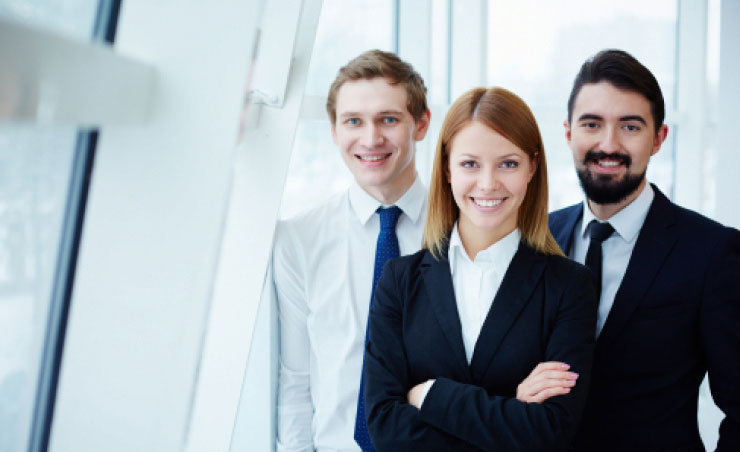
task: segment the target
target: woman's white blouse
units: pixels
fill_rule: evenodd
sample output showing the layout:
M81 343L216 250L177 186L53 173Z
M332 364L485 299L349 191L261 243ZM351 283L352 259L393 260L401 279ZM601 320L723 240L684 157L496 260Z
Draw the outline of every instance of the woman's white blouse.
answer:
M484 322L505 274L518 248L520 240L520 231L516 229L503 238L486 249L478 253L474 260L470 259L462 243L456 223L451 234L448 256L457 307L462 329L462 336L468 364L470 364L473 354L474 348Z

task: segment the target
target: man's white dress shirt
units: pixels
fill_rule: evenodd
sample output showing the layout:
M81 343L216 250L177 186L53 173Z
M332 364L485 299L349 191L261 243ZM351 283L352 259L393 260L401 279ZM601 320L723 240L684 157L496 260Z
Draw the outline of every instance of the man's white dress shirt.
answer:
M648 182L635 200L607 220L616 231L602 243L602 281L600 299L597 318L596 334L599 335L605 323L613 304L615 296L624 276L639 233L643 225L654 197L654 192ZM579 263L584 264L590 241L589 225L593 219L599 221L590 210L587 200L584 200L584 207L581 223L574 228L573 243L569 257Z
M456 303L461 324L462 337L468 364L471 362L475 346L483 325L508 268L519 247L521 235L519 229L516 229L486 249L481 251L471 260L464 247L460 237L456 222L451 235L449 244L448 257ZM434 382L429 381L424 387L421 397L420 407Z
M278 399L278 451L360 451L354 440L354 430L377 239L380 230L379 215L374 213L381 204L355 184L348 191L335 196L321 206L288 220L278 223L273 254L273 270L279 310L281 346L279 368ZM426 189L417 177L412 186L395 204L402 210L396 229L401 255L419 251L426 213Z

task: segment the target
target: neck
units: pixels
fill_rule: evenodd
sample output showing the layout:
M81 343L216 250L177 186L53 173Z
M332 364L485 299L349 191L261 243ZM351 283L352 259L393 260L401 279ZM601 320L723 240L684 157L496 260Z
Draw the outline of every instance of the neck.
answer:
M644 179L635 191L618 203L608 204L598 204L589 199L588 201L588 205L591 211L597 219L604 221L608 220L634 201L642 192L646 185L646 180Z
M475 226L461 219L458 223L458 232L464 248L471 260L475 260L478 253L488 248L499 241L513 231L516 227L516 223L489 231L485 231L475 228Z
M391 183L380 186L362 186L360 187L375 199L385 205L392 205L405 194L414 183L416 176L416 171L412 167L412 170L402 175L399 175L398 178Z

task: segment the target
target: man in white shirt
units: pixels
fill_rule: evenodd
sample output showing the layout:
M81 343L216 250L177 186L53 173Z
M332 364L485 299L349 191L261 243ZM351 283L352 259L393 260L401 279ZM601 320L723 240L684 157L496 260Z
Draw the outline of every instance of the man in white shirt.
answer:
M586 201L550 214L550 230L566 254L591 268L600 288L597 328L597 339L587 405L574 446L575 451L705 451L696 423L699 385L707 372L713 399L726 416L721 424L717 451L740 451L740 341L740 232L674 204L644 177L651 156L658 152L669 131L664 121L664 101L659 85L651 72L629 54L618 50L604 50L585 62L578 73L570 96L565 131Z
M354 438L368 314L372 289L375 257L380 229L379 209L395 206L402 211L395 227L400 254L410 254L420 248L426 210L426 189L418 178L415 167L415 144L426 136L430 118L423 81L413 68L393 54L376 50L363 53L341 69L331 87L327 101L332 137L355 180L351 187L317 208L278 224L273 255L274 280L278 298L281 343L278 392L278 451L361 451Z

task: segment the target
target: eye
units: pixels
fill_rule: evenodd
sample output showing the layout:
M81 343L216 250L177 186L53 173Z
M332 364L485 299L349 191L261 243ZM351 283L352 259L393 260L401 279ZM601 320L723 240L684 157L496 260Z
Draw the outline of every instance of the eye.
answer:
M475 161L471 160L465 160L461 162L460 161L460 166L464 168L475 168L477 165Z
M635 132L640 130L640 127L636 125L632 124L626 124L625 126L624 124L624 129L631 132Z
M387 125L394 124L398 122L398 118L390 116L387 116L382 118L383 123Z
M500 166L505 169L514 169L518 167L519 164L520 163L514 160L507 160L502 162Z
M590 121L592 122L585 122L581 124L581 127L589 129L595 129L599 127L599 124L596 122Z
M359 125L360 123L360 122L359 118L349 118L345 120L345 123L351 125Z

